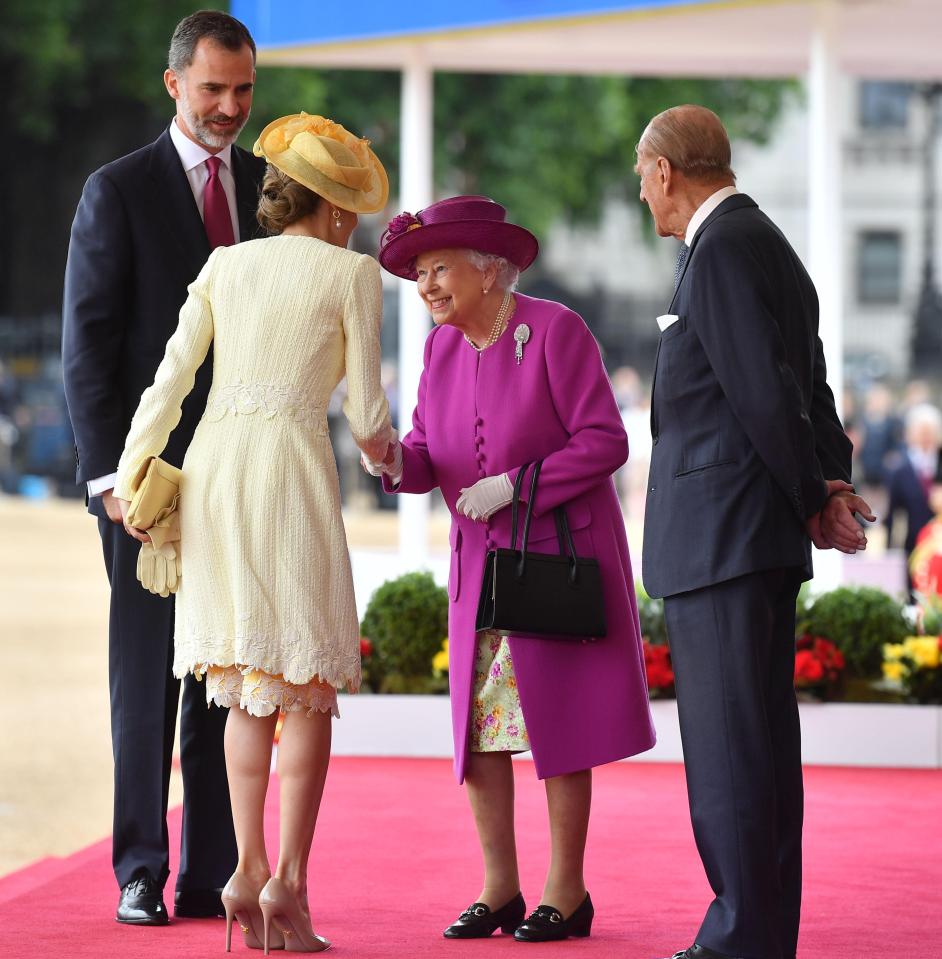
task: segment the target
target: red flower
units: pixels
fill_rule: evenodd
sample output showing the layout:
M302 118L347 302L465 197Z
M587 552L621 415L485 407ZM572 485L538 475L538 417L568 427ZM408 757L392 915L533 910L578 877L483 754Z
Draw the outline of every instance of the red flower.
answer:
M795 659L795 685L813 685L819 683L824 676L824 667L811 650L806 649L798 652Z
M364 658L368 658L372 655L373 649L371 640L365 637L360 637L360 655Z
M674 675L670 655L669 648L665 646L656 646L645 640L643 644L648 687L653 690L667 690L674 686Z

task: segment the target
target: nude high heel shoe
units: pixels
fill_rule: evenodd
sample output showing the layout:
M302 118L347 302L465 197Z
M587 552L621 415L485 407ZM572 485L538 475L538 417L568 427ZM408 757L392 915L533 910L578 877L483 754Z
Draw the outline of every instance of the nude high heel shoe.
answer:
M285 949L297 952L320 952L330 947L330 941L314 933L309 919L305 914L297 898L282 880L272 877L261 891L258 901L263 917L263 946L266 956L269 951L273 929L280 931L284 937Z
M258 900L260 887L252 883L246 875L235 872L220 895L226 915L226 951L230 953L233 920L241 927L244 943L248 948L263 949L262 934L264 922ZM284 949L284 941L279 931L275 930L269 946L273 949Z

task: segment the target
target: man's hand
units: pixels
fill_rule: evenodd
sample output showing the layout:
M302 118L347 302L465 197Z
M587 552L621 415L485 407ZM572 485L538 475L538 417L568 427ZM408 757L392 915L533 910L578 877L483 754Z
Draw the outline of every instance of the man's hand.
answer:
M127 533L133 538L142 543L150 543L152 538L145 532L132 527L127 524L126 519L130 506L130 501L111 497L118 504L120 517L118 522L122 522Z
M110 489L101 494L103 504L106 514L111 522L115 524L123 524L123 516L117 499L113 494L113 489Z
M867 503L859 496L854 493L851 485L841 480L828 480L827 484L828 498L822 511L806 521L806 529L815 546L819 549L835 548L844 553L853 554L866 548L867 542L866 536L854 516L855 511L871 522L876 520Z
M851 554L867 548L867 537L853 514L858 513L871 523L877 520L866 501L851 491L842 490L834 493L830 496L821 513L821 529L824 536L836 548L843 552Z

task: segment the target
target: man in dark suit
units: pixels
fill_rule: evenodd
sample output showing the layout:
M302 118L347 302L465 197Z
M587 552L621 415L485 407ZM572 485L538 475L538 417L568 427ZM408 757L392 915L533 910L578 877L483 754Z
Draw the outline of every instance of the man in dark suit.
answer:
M224 13L203 10L182 20L173 34L164 82L176 105L176 117L157 141L94 172L87 181L73 222L65 280L63 324L63 357L65 388L76 441L77 481L88 485L89 511L98 518L111 594L110 631L110 695L115 778L113 864L121 892L116 918L122 922L163 926L168 920L161 892L169 874L166 812L180 683L171 675L174 601L147 593L135 579L139 544L126 533L112 489L126 434L144 388L150 385L191 284L214 247L251 238L256 233L255 212L264 163L233 144L249 115L255 75L255 44L243 24ZM180 752L184 792L183 835L174 914L194 917L220 915L220 892L237 859L223 750L226 711L206 706L204 689L189 675L183 683ZM162 457L179 467L205 405L211 376L211 359L206 360Z
M717 116L704 108L685 105L653 118L638 144L637 173L658 234L683 239L672 306L662 317L651 410L653 445L645 518L643 581L650 596L663 597L674 670L691 814L698 849L715 895L693 945L676 955L685 959L792 959L796 954L801 888L802 785L799 720L793 685L796 599L800 582L811 577L811 544L854 552L867 544L853 513L870 511L850 486L851 452L826 381L814 286L783 235L750 198L736 191L727 134Z

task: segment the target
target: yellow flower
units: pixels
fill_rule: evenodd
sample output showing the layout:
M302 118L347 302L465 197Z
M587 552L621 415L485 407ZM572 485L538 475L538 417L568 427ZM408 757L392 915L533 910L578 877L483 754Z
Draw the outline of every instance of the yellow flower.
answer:
M433 672L437 677L448 673L449 667L448 638L443 641L441 650L433 656L432 665Z
M909 637L904 642L905 652L916 664L919 669L934 669L940 666L940 656L939 641L937 637Z
M901 682L909 672L903 663L896 661L890 661L882 663L882 670L885 679L895 682Z
M885 661L894 662L899 660L905 653L905 648L903 643L897 643L893 644L884 644L883 649L883 656Z

